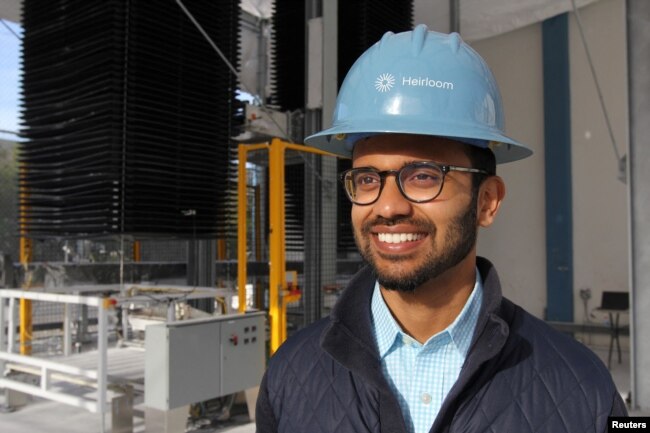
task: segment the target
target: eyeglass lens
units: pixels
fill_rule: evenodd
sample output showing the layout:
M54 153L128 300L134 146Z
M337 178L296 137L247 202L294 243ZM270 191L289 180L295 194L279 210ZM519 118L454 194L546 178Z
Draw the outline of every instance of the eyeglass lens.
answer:
M433 200L439 194L443 184L444 174L441 168L432 164L410 164L397 171L397 179L401 190L407 199L418 202ZM378 198L382 188L382 180L389 172L381 173L373 169L364 168L350 170L345 176L344 183L348 194L353 202L360 204L367 204L373 202Z

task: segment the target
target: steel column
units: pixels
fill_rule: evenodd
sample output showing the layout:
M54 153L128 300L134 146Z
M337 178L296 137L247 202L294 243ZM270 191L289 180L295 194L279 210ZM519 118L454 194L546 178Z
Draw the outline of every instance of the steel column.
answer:
M14 350L16 338L16 299L13 297L9 298L8 314L7 347L7 353L14 353Z
M322 238L320 229L321 225L321 190L320 181L316 175L320 176L320 159L315 155L306 155L305 157L309 164L305 164L304 173L305 184L304 223L304 239L305 243L304 260L304 281L303 300L304 314L303 321L305 326L319 319L322 314L322 295L320 289L323 285L321 275L321 244ZM318 173L313 172L318 169Z
M628 161L629 167L630 219L630 245L631 327L631 390L633 408L650 411L650 348L647 344L647 336L650 331L650 248L650 195L647 190L650 183L650 73L650 27L650 3L646 0L627 0L628 81L629 85L629 106L630 128Z
M450 25L449 26L451 32L455 32L460 33L460 0L450 0L449 3Z
M6 349L6 343L5 330L7 327L5 315L6 308L5 303L5 298L0 295L0 352L7 350ZM0 360L0 379L4 374L4 364L5 364L4 360ZM7 335L11 334L7 330ZM8 314L11 314L11 311L8 311Z
M321 240L320 247L320 287L330 284L335 283L337 270L337 233L338 229L337 222L338 191L337 166L336 158L321 158L320 183L320 236ZM331 126L338 90L338 1L323 1L323 97L322 126L326 128Z
M68 304L64 304L64 311L63 332L64 336L63 343L63 350L64 356L69 356L72 352L72 305Z
M573 321L573 242L572 213L571 150L571 131L568 14L561 15L545 20L542 25L543 52L544 94L545 161L546 241L547 273L547 320L558 321Z
M306 325L319 319L322 311L322 298L320 289L322 285L320 259L320 243L321 239L320 230L320 197L321 193L320 182L317 176L320 176L320 160L314 155L306 155L305 157L308 162L304 168L305 179L304 192L304 238L305 242L304 261L304 272L303 303L304 312L303 323ZM304 101L306 105L304 120L304 127L305 137L322 129L322 108L309 109L308 101ZM322 17L322 2L318 0L306 0L305 13L305 22L308 23L310 19ZM309 76L310 67L306 64L306 98L309 99L309 84L314 78ZM310 60L310 41L306 40L306 59ZM323 55L322 50L318 50L318 54ZM321 81L320 86L322 93L323 85Z

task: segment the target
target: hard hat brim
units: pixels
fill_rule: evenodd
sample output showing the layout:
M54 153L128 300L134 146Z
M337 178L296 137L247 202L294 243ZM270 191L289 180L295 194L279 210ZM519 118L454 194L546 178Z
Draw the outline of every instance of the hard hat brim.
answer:
M526 146L497 131L475 130L477 128L465 127L466 134L460 136L457 132L459 127L446 127L442 125L430 125L435 132L419 130L406 124L403 118L399 126L394 125L383 129L371 128L363 128L362 122L355 121L356 128L351 128L341 125L324 130L305 138L305 144L348 158L352 158L352 151L355 142L362 138L374 135L387 134L402 134L425 135L448 138L479 147L488 147L494 152L497 164L516 161L532 155L533 151ZM376 127L376 122L372 122Z

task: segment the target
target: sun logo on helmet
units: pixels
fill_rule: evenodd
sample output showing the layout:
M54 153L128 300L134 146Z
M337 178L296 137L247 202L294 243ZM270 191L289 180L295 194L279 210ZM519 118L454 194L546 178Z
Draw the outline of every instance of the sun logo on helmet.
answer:
M379 75L375 81L375 88L380 92L385 92L389 91L393 87L395 83L395 79L393 75L388 73L384 73Z

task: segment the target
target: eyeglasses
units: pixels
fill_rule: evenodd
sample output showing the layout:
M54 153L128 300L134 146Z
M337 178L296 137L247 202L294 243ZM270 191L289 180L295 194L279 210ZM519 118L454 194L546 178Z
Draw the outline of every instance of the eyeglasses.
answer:
M440 164L433 162L417 162L406 165L398 170L379 171L370 167L352 168L341 173L340 179L351 202L357 205L370 205L378 200L385 184L385 180L388 175L395 175L398 189L405 198L416 203L421 203L433 200L441 193L446 175L451 171L455 171L488 175L487 171L479 169Z

